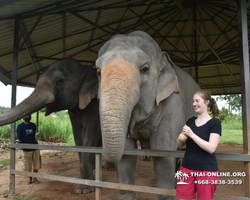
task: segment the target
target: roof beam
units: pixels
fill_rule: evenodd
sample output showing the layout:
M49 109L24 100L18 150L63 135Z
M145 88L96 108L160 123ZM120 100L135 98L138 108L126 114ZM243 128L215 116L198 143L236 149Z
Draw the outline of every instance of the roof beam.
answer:
M226 43L220 46L220 47L216 50L220 52L227 51L229 49L233 49L233 47L235 51L235 49L238 45L238 42L237 37L238 39L238 35L236 35L230 39L230 41L237 40L230 45L232 46L228 46L231 44L227 43ZM204 57L203 61L201 57L200 62L203 62L210 59L211 60L215 55L213 54L208 55L205 59Z
M250 4L250 0L248 0L246 4L246 8L249 8Z
M205 38L202 33L194 23L192 19L188 16L183 7L179 2L178 0L174 0L174 1L178 7L179 7L182 12L192 25L197 31L201 36L203 40L208 46L211 50L216 56L221 63L224 67L231 75L234 80L235 80L238 85L240 85L239 81L234 77L232 73L229 69L223 62L219 56L213 48Z
M61 2L49 4L51 5L45 10L38 10L36 9L37 12L31 11L27 12L27 14L25 13L21 14L20 17L22 19L30 18L33 17L43 15L50 14L48 13L59 11L70 8L76 6L77 6L84 3L84 1L80 0L77 0L73 1L69 1L69 3L66 3L62 5L61 6ZM104 1L102 0L98 0L93 2L85 4L83 5L86 6L91 5L100 2ZM30 13L30 12L35 12L31 14ZM68 2L67 0L66 2Z
M33 58L44 60L52 60L59 61L65 59L63 58L57 58L47 57L33 56ZM87 60L76 59L79 61L89 63L95 63L95 61Z
M239 87L240 89L240 86L232 84L222 84L218 85L214 84L212 85L203 85L203 88L210 89L216 89L220 88L224 90L226 88L230 88L237 87L238 88Z
M19 1L21 0L2 0L0 3L0 7L4 7Z
M30 12L22 13L23 18L27 18L36 16L40 13L42 13L50 15L61 14L62 12L62 10L64 10L68 8L72 9L76 12L92 11L105 10L122 8L133 7L139 7L151 5L167 4L171 4L171 2L164 3L166 2L157 0L148 1L143 1L145 0L139 1L137 0L137 2L134 0L133 1L133 3L129 4L126 5L124 1L117 2L109 5L105 5L101 6L98 5L94 7L90 5L96 4L100 2L101 4L103 1L104 0L99 0L97 1L86 4L83 4L81 5L82 2L80 1L74 5L74 2L73 2L69 5L61 8L56 9L55 6L59 6L61 5L60 3L62 2L57 3L53 3L46 7L41 9L36 9L32 11L31 12L33 12L29 17ZM52 8L49 10L51 11L46 10L44 10L48 8ZM69 1L70 0L65 0L65 2ZM132 0L127 0L131 2L132 2ZM87 6L91 6L92 7L87 7ZM55 7L53 8L50 7Z
M211 46L213 46L222 35L224 34L228 41L226 44L231 43L232 43L232 39L231 41L227 36L226 33L230 32L229 31L225 31L229 26L233 20L237 15L236 13L234 17L234 18L231 19L231 20L224 29L223 31L217 23L216 20L213 19L215 18L208 14L205 8L204 11L208 16L210 16L211 19L217 27L221 32L221 34L216 38ZM209 47L206 52L204 54L200 59L200 60L203 59L204 56L208 53L209 49ZM218 13L214 13L213 11L208 8L210 7L206 8L208 9L215 14L213 15L216 16L218 15ZM208 57L210 56L209 54Z
M166 18L170 16L171 14L175 20L176 19L178 15L178 19L176 20L178 20L183 16L179 14L178 6L177 8L176 6L173 8L168 9L171 11L165 13L165 15L162 15ZM175 23L173 23L172 27L167 30L165 34L164 34L167 39L168 37L168 36L171 31L174 27L177 22ZM165 29L165 24L169 23L167 22L169 21L165 21L163 18L162 21L160 17L159 16L159 20L164 22L164 24L159 31L161 31L164 27ZM162 46L162 44L164 41L163 39L160 43L160 46ZM175 51L177 51L176 49Z
M65 37L66 39L66 27L67 29L66 24L66 13L65 11L62 15L62 44L64 53L63 54L63 58L65 58L65 54L66 44Z
M205 79L210 78L208 79L212 78L216 78L225 77L232 76L229 74L222 74L224 75L221 74L219 75L214 75L208 76L198 77L201 79ZM238 76L240 76L240 73L234 73L233 75Z
M83 43L82 43L70 48L65 51L68 51L74 49L80 46L82 46L88 43L90 41ZM46 57L47 59L57 55L63 53L63 51L59 51L61 52L58 52L48 57ZM26 64L18 68L18 70L26 67L32 64L33 63L29 63L27 64ZM102 41L98 43L96 43L96 44L91 47L93 48L95 46L99 45L103 43L103 41ZM34 61L35 63L40 61L44 59L36 59L38 60ZM101 39L99 38L98 38L92 41L97 41ZM12 72L11 70L6 73L7 74L8 74ZM102 37L106 37L108 35L102 35L104 36L100 36ZM87 50L85 49L81 50L83 51ZM28 77L23 77L26 78ZM41 58L43 58L42 56ZM31 75L33 75L32 73Z
M133 31L136 30L136 27L138 23L140 23L141 20L145 15L151 7L153 5L149 5L145 10L143 13L141 19L139 16L136 23L134 23L134 27L132 29ZM129 6L127 9L127 12L130 11Z
M188 51L188 52L192 52L191 51L185 41L181 36L175 46L178 46L179 43L182 39L182 41L184 45ZM179 30L177 24L178 23L174 23L174 26L178 33L178 35L182 35L181 34L182 31ZM170 20L171 20L175 19L171 16L173 15L169 15ZM168 13L170 13L170 11L166 6L167 12ZM191 55L190 53L191 59L194 59L192 57L192 53ZM183 28L184 30L184 25Z
M69 9L66 9L67 12L71 14L85 22L102 31L106 33L111 36L114 35L102 27L94 23L81 15Z
M176 49L176 46L174 45L169 41L161 34L152 26L145 20L131 9L130 7L129 9L134 15L138 16L141 20L142 21L146 24L153 30L156 32L158 32L158 35L168 43L175 49ZM181 52L181 54L189 60L191 61L190 58L189 58L184 54Z
M40 69L41 67L39 62L37 66L33 59L32 56L36 56L36 52L34 48L30 47L31 45L32 47L32 41L30 37L28 39L27 37L29 33L27 33L27 29L25 24L22 20L19 24L20 32L22 36L24 41L25 41L25 44L24 44L30 58L34 68L37 73L39 71L39 67ZM37 76L38 78L38 73Z
M30 48L31 48L42 45L52 42L63 39L63 37L59 37L57 38L43 42L30 46ZM93 28L86 30L71 34L68 35L64 38L66 38L80 34L86 33L87 32L92 31L95 29ZM113 23L106 24L100 27L103 27L116 24L120 22L117 21L115 22L111 22ZM135 17L131 17L126 19L124 19L124 21L128 21L139 17L135 16ZM0 55L0 57L2 57L13 53L13 51ZM149 13L146 14L149 15L150 15L154 13L158 12L160 11L153 11ZM151 16L146 19L147 20L151 20L149 19L155 18ZM25 48L21 48L23 49L20 49L20 51L23 50L25 50ZM128 26L124 28L124 29L128 27Z
M35 23L31 29L27 34L25 38L24 39L24 40L19 47L19 51L23 48L24 44L28 41L26 40L29 40L30 37L33 32L43 17L43 15L40 15Z
M154 38L155 38L155 34L156 36L158 32L159 32L165 27L166 23L164 20L166 17L170 15L174 15L172 14L177 13L175 16L179 15L178 14L176 11L178 10L174 9L174 6L171 6L170 11L172 12L167 12L166 10L166 6L164 6L164 8L160 10L160 12L156 15L155 15L149 20L150 19L145 19L144 17L144 21L145 20L148 22L152 21L150 20L155 20L156 17L159 21L154 24L157 25L160 23L162 23L161 29L160 27L156 33L156 31L150 36ZM150 30L151 28L149 27L148 29L144 30L146 32ZM165 40L161 37L158 38L161 38L163 42ZM167 7L168 8L170 4L168 4ZM140 20L139 20L138 23L142 21ZM164 18L164 19L159 18L161 17ZM158 45L161 46L161 43ZM173 24L172 29L174 26ZM144 23L143 20L142 23ZM138 28L138 25L137 26ZM166 37L166 34L165 35Z
M236 2L233 0L225 0L225 2L226 2L230 5L234 7L237 7L237 2Z
M88 49L91 45L91 41L92 42L95 31L95 28L91 33L90 40L88 45ZM95 19L95 24L98 24L98 22L100 18L101 12L103 11L99 10L97 14L96 21Z

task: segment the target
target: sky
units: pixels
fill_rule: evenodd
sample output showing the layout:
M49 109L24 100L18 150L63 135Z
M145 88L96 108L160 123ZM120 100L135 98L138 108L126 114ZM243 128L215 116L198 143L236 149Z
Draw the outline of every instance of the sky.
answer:
M11 107L11 91L12 93L11 85L5 86L0 80L0 106L5 107ZM30 95L33 92L34 88L27 87L17 86L17 90L16 105L17 105ZM217 101L218 106L220 110L221 110L223 106L227 108L227 104L226 106L225 101Z
M5 107L11 107L11 99L12 87L11 85L5 86L0 80L0 106ZM34 88L26 87L17 86L17 92L16 101L16 105L17 105L30 95L33 92Z

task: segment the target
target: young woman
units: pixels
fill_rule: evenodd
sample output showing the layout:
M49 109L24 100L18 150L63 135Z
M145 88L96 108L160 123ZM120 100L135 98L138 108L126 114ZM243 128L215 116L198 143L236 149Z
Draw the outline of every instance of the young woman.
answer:
M216 157L214 153L218 145L221 134L221 125L220 121L216 118L219 114L217 105L215 100L211 96L209 92L204 90L199 90L194 94L193 99L193 105L194 109L197 114L197 117L193 117L188 120L183 128L183 132L178 136L177 141L178 146L181 147L186 143L186 150L181 168L181 172L186 174L183 178L178 180L186 183L187 184L183 184L177 183L176 196L181 199L191 199L196 198L196 194L198 200L212 200L216 189L218 177L215 175L218 170L217 162ZM212 112L213 117L209 116L208 109Z

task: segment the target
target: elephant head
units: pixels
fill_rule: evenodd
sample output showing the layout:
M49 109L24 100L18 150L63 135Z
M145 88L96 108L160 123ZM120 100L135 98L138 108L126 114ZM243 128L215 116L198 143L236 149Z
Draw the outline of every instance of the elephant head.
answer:
M46 115L49 115L50 113L62 110L69 110L77 108L84 109L88 104L91 100L97 96L98 79L96 74L96 70L93 69L89 66L83 66L77 61L73 59L65 59L54 63L40 76L36 85L35 89L31 95L18 105L9 111L2 115L0 115L0 125L8 124L18 120L27 115L46 107Z
M98 53L98 58L96 62L97 69L100 82L99 84L100 114L104 154L107 159L112 162L116 162L121 159L125 145L125 140L133 130L135 124L139 125L149 120L156 107L165 99L174 92L178 92L178 82L173 63L170 59L167 54L163 53L158 45L146 32L136 31L126 35L118 35L114 36L102 46Z

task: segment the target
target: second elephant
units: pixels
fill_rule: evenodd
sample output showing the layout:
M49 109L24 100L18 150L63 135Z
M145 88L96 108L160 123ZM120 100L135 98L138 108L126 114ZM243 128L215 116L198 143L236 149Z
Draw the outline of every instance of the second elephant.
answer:
M54 63L41 75L32 94L26 99L8 112L0 116L0 125L3 125L11 123L27 115L46 107L46 115L49 115L50 113L62 110L68 110L73 130L74 139L77 146L92 146L97 147L102 145L99 114L99 103L96 98L97 96L98 78L95 70L88 66L84 66L74 59L66 59ZM85 179L94 179L93 173L94 165L94 154L86 153L79 153L80 167L80 178ZM75 193L88 193L94 191L94 187L87 186L78 184L75 189ZM110 164L109 168L114 168L115 164Z

